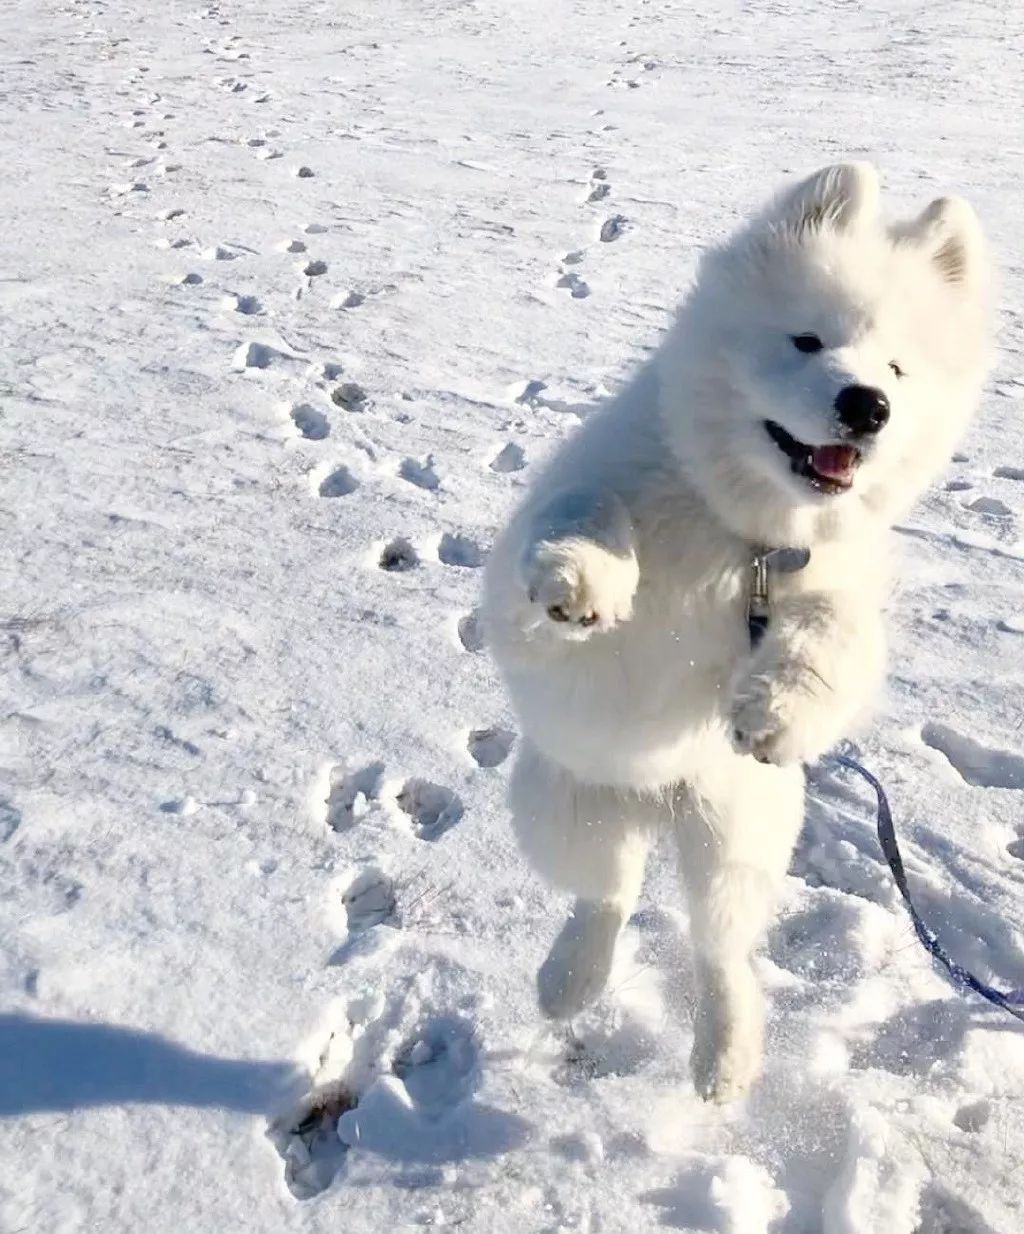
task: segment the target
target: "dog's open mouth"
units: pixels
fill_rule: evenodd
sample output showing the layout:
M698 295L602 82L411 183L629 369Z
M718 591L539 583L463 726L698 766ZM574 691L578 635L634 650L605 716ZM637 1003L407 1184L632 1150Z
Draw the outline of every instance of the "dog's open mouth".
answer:
M774 421L767 420L763 422L768 434L783 453L790 459L792 471L806 480L815 489L826 494L833 495L848 491L852 486L856 470L861 460L861 453L857 448L848 445L832 444L813 446L800 442Z

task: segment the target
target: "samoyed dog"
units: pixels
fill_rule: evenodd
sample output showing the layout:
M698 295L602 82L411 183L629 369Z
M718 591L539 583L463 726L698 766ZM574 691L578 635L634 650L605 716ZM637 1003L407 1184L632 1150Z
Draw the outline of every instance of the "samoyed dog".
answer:
M689 907L698 980L692 1071L699 1094L721 1102L741 1095L761 1071L764 1010L750 955L769 920L803 818L803 763L815 760L850 730L881 684L886 664L882 609L890 587L887 549L891 526L945 463L975 408L989 360L986 259L979 221L964 200L939 198L913 220L886 223L880 216L878 178L871 165L852 163L828 167L785 190L759 215L702 257L692 290L654 358L559 450L497 541L486 574L484 612L486 635L520 720L522 737L511 779L510 802L519 843L540 874L578 898L538 975L539 1004L548 1017L568 1018L601 994L619 932L635 907L650 845L662 831L674 836Z

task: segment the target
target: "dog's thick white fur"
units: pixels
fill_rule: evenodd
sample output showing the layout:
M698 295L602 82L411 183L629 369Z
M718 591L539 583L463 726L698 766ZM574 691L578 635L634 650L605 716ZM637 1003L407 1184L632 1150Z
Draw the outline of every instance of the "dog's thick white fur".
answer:
M782 193L764 212L702 258L693 289L654 359L556 453L497 542L488 564L484 608L487 637L521 721L522 737L509 791L514 824L524 851L541 875L579 897L537 978L541 1007L551 1017L568 1017L601 994L617 937L639 894L648 847L659 832L672 831L680 853L699 979L692 1069L698 1092L717 1101L737 1097L760 1073L763 1001L749 958L770 916L803 817L803 763L826 752L868 706L884 675L883 603L888 592L887 545L891 524L944 464L974 409L989 360L986 260L980 227L969 205L955 197L935 201L914 221L888 225L879 216L877 175L867 164L829 166ZM811 562L800 572L776 575L770 624L760 646L751 651L745 617L754 548L808 546ZM890 414L885 424L844 423L837 398L852 386Z

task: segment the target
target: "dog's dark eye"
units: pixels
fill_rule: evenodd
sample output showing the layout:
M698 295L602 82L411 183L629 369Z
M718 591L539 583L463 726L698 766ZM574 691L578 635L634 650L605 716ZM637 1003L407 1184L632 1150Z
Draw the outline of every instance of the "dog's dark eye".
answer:
M889 367L897 378L902 378L906 375L904 371L896 361L889 362Z
M809 354L818 352L823 349L823 344L820 338L814 334L807 333L791 336L791 340L796 349L802 353Z

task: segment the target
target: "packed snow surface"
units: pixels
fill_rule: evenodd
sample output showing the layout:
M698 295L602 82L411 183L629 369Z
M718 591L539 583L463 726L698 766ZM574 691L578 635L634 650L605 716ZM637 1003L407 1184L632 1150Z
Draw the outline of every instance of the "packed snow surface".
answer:
M817 0L309 0L305 1L14 0L0 7L0 463L0 938L0 1230L5 1234L288 1234L289 1230L381 1234L433 1226L490 1234L622 1234L669 1229L757 1234L1010 1234L1024 1223L1024 1026L949 987L917 943L878 850L863 789L830 770L813 772L806 829L759 967L772 996L767 1074L746 1102L720 1111L698 1101L688 1078L690 951L669 853L654 864L605 998L564 1032L540 1023L532 977L566 909L517 856L501 802L515 726L488 658L474 606L488 544L536 465L656 343L700 253L787 175L850 156L879 164L889 199L910 210L949 190L967 194L983 217L1000 272L998 363L964 450L900 530L890 687L859 753L889 788L919 906L958 959L1001 987L1024 987L1024 272L1019 235L1024 8L962 0L821 3Z

